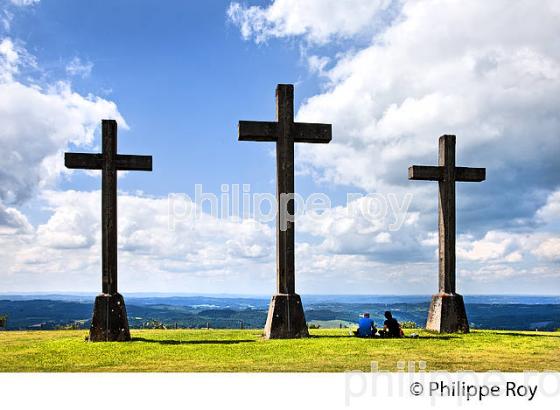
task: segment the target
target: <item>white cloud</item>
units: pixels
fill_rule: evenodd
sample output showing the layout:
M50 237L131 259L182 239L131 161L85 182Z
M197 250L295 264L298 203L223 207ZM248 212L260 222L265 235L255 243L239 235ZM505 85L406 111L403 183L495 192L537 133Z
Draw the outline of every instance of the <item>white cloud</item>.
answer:
M34 60L22 47L18 47L9 39L3 39L0 43L0 118L0 141L3 151L0 163L0 200L6 203L20 203L29 198L37 187L51 185L64 170L62 155L70 143L79 146L88 146L92 144L95 130L99 125L102 118L115 118L120 126L126 128L126 124L113 102L91 95L83 96L73 91L68 83L60 82L50 85L24 84L16 79L21 67L30 63L35 64Z
M62 153L73 146L92 147L96 130L102 118L115 118L124 129L127 125L113 102L91 95L84 96L76 93L66 81L50 84L24 83L18 78L29 68L37 68L35 61L22 46L7 38L0 41L0 123L0 141L3 151L0 163L0 245L3 268L0 287L4 290L44 290L69 291L98 289L101 259L100 192L56 191L57 182L64 169ZM203 213L199 219L180 222L173 231L169 229L167 198L157 198L121 193L119 197L119 257L122 288L128 291L157 290L176 291L179 282L183 290L190 288L208 292L222 292L226 289L236 289L239 293L250 289L252 283L274 283L274 237L272 228L252 220L220 220ZM29 199L33 199L34 207L40 208L49 218L35 226L28 221L20 207ZM73 60L67 69L69 74L88 74L81 61ZM236 286L215 287L233 281Z
M75 57L66 65L66 72L70 75L75 76L79 76L83 78L89 77L93 68L93 63L88 61L89 62L83 62L79 57Z
M169 199L135 195L119 192L119 258L121 289L126 292L143 290L176 292L181 291L204 292L259 293L272 291L275 271L274 260L275 246L274 227L252 220L218 219L202 212L200 218L177 221L174 230L169 229ZM403 291L429 292L434 288L437 275L437 240L434 232L419 236L417 221L404 225L400 231L387 231L392 218L374 220L337 206L318 219L304 216L298 219L298 237L296 255L298 288L303 292L330 293L334 291L359 292L399 293ZM100 191L43 191L40 198L42 206L52 214L46 222L32 228L22 215L20 222L11 222L14 227L27 225L26 229L12 230L5 235L0 231L0 246L4 253L5 274L0 278L4 289L18 288L22 282L44 287L44 290L90 290L98 288L100 267ZM519 277L534 282L543 272L551 278L559 277L549 266L536 264L530 269L519 264L534 255L546 262L558 257L558 245L553 237L542 234L513 234L506 232L490 232L482 240L460 237L458 245L458 269L467 286ZM350 208L359 205L359 200L350 204Z
M151 289L174 291L179 283L195 282L201 292L201 284L195 281L207 282L209 287L220 282L237 282L230 287L241 293L250 281L274 283L274 236L272 227L252 220L219 219L204 213L198 219L190 218L177 223L174 231L169 228L169 204L167 198L156 198L120 193L119 202L118 240L120 272L126 291ZM60 290L94 290L98 288L101 258L100 192L62 191L43 191L41 199L46 209L52 213L48 221L24 233L2 236L0 230L0 241L3 249L11 254L11 263L5 263L6 275L16 277L21 281L41 275L41 285ZM3 283L4 290L10 284Z
M22 234L28 233L32 231L32 226L24 215L18 210L10 207L6 207L0 202L0 235Z
M5 32L9 32L11 28L11 24L13 17L13 13L5 9L4 10L0 10L0 19L1 27L3 28Z
M360 33L365 30L369 31L373 28L371 24L376 15L387 8L391 2L387 0L304 0L274 0L271 5L265 8L255 6L247 7L235 2L230 4L227 13L230 20L240 27L241 32L244 38L248 39L253 37L257 43L265 41L271 37L303 36L311 42L318 43L324 43L333 38L348 38Z
M560 189L550 194L545 205L537 211L537 219L543 222L547 223L560 222Z
M522 262L532 255L536 256L538 260L545 262L555 262L560 261L560 240L555 232L544 232L516 233L501 231L489 231L483 238L476 240L469 236L460 237L457 244L457 260L464 261L489 262L502 264Z
M553 164L560 149L560 115L549 108L560 104L560 50L552 45L560 35L560 9L556 1L543 1L538 8L530 1L471 1L465 4L449 1L404 1L397 17L387 23L376 19L374 9L386 7L380 2L360 2L361 7L371 7L371 14L360 11L359 7L346 7L335 14L332 8L319 5L320 11L312 9L318 2L288 2L276 0L268 7L242 7L234 3L229 7L246 38L295 36L312 43L317 37L327 42L333 34L342 32L345 24L333 22L323 15L326 11L342 21L357 20L368 15L363 27L376 26L376 34L369 45L355 51L343 50L332 55L313 54L308 60L310 70L326 78L325 91L308 99L299 109L297 120L333 122L333 141L329 145L297 147L298 164L313 167L321 179L370 191L387 191L406 182L406 167L412 163L435 162L437 153L437 136L446 133L458 134L458 161L464 165L489 167L489 180L512 183L511 174L522 168L527 179L544 164ZM308 28L303 22L292 27L282 21L298 22L307 20L329 22L330 34ZM512 188L526 189L519 180ZM360 32L359 23L352 32ZM529 182L542 184L537 178Z
M560 171L560 113L552 107L560 106L560 49L555 44L560 35L560 3L553 0L540 2L537 8L532 1L405 1L390 7L383 17L383 5L369 15L367 24L357 19L350 30L343 22L358 15L356 7L339 10L330 22L328 31L318 28L328 17L302 8L304 3L275 0L268 7L242 7L235 3L230 6L230 18L238 24L244 38L262 42L273 37L301 39L306 48L308 69L321 79L321 92L304 101L296 116L298 121L333 123L333 141L327 145L300 145L296 149L298 167L319 181L376 193L409 192L415 194L410 208L416 213L414 222L391 234L390 243L378 243L384 229L359 218L349 218L342 208L327 213L327 219L319 223L298 222L298 228L319 239L322 254L314 257L326 267L333 266L336 256L360 272L379 269L378 263L385 263L385 269L399 265L402 271L421 269L424 253L419 252L412 256L414 267L408 269L400 257L423 248L431 253L436 262L437 184L407 181L406 170L412 164L437 165L437 138L443 134L457 134L457 165L487 168L487 181L481 184L462 184L458 189L458 268L472 280L468 284L518 277L525 286L543 275L558 278L557 262L560 207L557 176ZM344 50L336 39L363 36ZM363 46L364 35L372 33L371 42ZM380 3L361 2L374 8ZM333 47L312 47L317 43Z
M87 249L99 242L99 234L101 227L99 220L100 210L99 192L84 192L70 191L63 193L52 191L46 191L41 194L46 203L46 210L53 212L46 223L37 226L37 244L50 249Z
M5 37L0 43L0 80L4 82L8 82L13 80L13 75L18 73L18 65L20 61L21 57L21 53L11 39Z
M310 72L314 73L320 76L326 75L326 66L330 63L330 58L323 56L312 55L307 58L308 67Z
M17 6L30 6L40 2L40 0L10 0L11 3Z
M2 149L0 160L0 258L5 268L1 274L2 289L23 289L40 290L44 285L52 289L66 286L68 290L90 280L84 273L100 260L98 253L91 251L99 236L93 213L93 207L87 207L87 201L74 208L65 208L55 204L51 194L45 193L46 188L55 186L59 176L65 171L62 154L71 144L88 148L93 144L94 133L102 118L114 118L126 129L126 123L113 102L91 95L83 96L72 90L67 82L58 82L47 84L34 81L32 74L40 69L34 57L28 53L21 43L4 37L0 42L0 96L0 142ZM39 192L52 214L47 223L36 227L28 220L21 207L27 200L35 198ZM20 5L29 5L31 2L20 2ZM63 272L72 272L72 277L68 276Z
M267 7L245 7L233 2L228 11L231 20L240 26L243 36L261 42L274 37L297 36L308 48L358 36L373 39L365 47L320 55L330 48L320 46L308 60L309 69L325 80L323 92L307 100L299 109L298 120L334 123L334 141L327 146L297 146L298 166L305 164L319 179L378 193L414 193L413 208L400 231L389 230L390 219L370 219L347 211L361 201L327 211L321 220L298 218L297 267L298 289L303 292L425 292L435 289L437 278L437 184L406 183L406 167L412 163L436 163L438 136L443 133L457 133L459 165L488 166L493 204L476 203L481 212L468 220L468 230L458 239L458 268L467 285L492 281L503 284L559 277L557 266L559 251L557 228L560 196L531 175L543 165L558 163L560 116L554 109L560 101L560 51L553 40L560 37L560 6L551 0L535 8L533 2L486 2L404 1L399 15L386 26L380 23L391 5L383 1L312 1L276 0ZM94 96L77 94L66 82L48 85L23 83L20 77L24 66L36 64L23 47L6 38L0 42L0 96L0 141L6 154L0 158L0 246L4 268L1 289L93 290L99 287L100 257L99 191L85 192L47 190L63 171L62 152L71 144L90 146L100 118L113 117L125 125L114 103ZM252 220L219 220L203 213L201 219L184 221L172 232L168 227L168 199L121 193L119 199L119 256L122 290L240 292L272 290L274 279L274 229ZM532 231L528 223L518 231L496 228L491 221L473 233L469 223L494 219L486 214L505 214L541 188L549 198L542 207L528 206L523 215L539 226ZM50 218L34 227L20 209L4 204L19 204L38 190ZM517 199L500 205L502 184L509 182ZM84 75L91 70L78 59L67 74ZM460 192L459 206L474 199ZM540 287L549 290L553 281Z
M413 261L419 263L426 263L433 259L434 246L425 244L426 234L419 232L417 214L413 212L408 213L404 210L397 210L390 206L385 206L378 196L367 196L352 200L345 206L338 206L325 210L319 217L312 214L305 214L298 218L297 223L298 233L308 234L320 243L314 245L315 251L325 257L331 257L335 255L358 256L365 258L362 262L365 267L369 263L371 269L375 266L383 266L386 270L390 264L397 266L402 263L409 263ZM403 278L407 278L409 273L405 270L400 272Z
M353 185L368 190L377 190L403 179L407 165L417 161L435 161L437 136L446 133L458 134L458 160L465 165L490 167L489 173L495 170L505 174L519 165L532 169L543 163L552 163L560 150L560 114L552 113L550 107L560 104L560 50L549 45L560 36L560 14L553 2L544 2L538 9L530 2L470 2L460 5L454 2L427 1L404 3L402 15L367 47L355 53L343 55L326 74L329 82L327 91L309 98L299 110L298 119L304 121L325 121L333 123L334 136L331 145L300 148L300 159L321 170L334 182ZM520 26L520 32L506 28Z
M539 229L534 229L523 233L493 230L489 231L481 238L477 240L471 235L461 235L457 242L457 257L459 261L491 262L502 266L509 266L508 270L513 269L517 272L524 272L521 268L516 270L511 264L523 262L529 259L532 254L537 257L538 261L533 260L529 262L535 266L537 261L545 262L560 262L560 241L555 223L559 220L560 213L559 209L560 197L558 191L551 193L545 205L536 211L533 220L542 224Z
M505 281L509 280L512 278L527 274L527 272L518 270L512 266L496 263L491 264L486 264L481 266L477 269L465 270L461 272L462 276L467 277L469 281L481 282L482 283Z
M469 236L459 238L457 246L457 258L465 260L486 262L492 260L519 262L522 258L519 249L524 239L528 239L520 235L510 234L505 232L489 231L484 237L479 240L475 240Z
M554 261L560 262L560 238L554 237L555 238L550 238L541 243L534 251L534 254L541 258L545 260Z

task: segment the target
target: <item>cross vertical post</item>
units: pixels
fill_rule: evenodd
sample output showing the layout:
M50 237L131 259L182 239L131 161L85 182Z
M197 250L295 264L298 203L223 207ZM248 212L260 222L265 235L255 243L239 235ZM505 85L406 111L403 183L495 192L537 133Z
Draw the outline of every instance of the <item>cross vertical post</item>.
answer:
M117 154L117 123L113 120L102 120L102 154L74 153L65 153L65 167L72 169L89 169L102 171L101 213L102 229L102 293L96 297L89 338L90 341L130 341L130 336L126 309L123 296L118 293L118 287L117 238L118 234L117 223L117 171L124 170L152 171L152 156L123 155Z
M455 147L456 143L454 135L446 135L439 139L439 166L443 168L443 178L438 181L439 187L439 219L438 223L439 235L439 292L450 294L455 293L455 274L456 264L455 260L456 236L456 227L455 184Z
M438 181L439 188L438 207L439 268L439 293L432 297L426 328L439 332L469 332L469 325L462 296L456 293L456 200L455 181L472 182L480 182L486 179L486 168L455 167L455 155L456 139L455 135L442 135L439 140L439 153L438 166L410 166L408 172L408 177L412 180L421 180Z
M293 217L294 213L294 199L289 199L284 210L280 196L294 194L294 141L291 132L291 125L293 121L293 87L279 85L276 91L276 95L278 130L276 145L277 169L277 245L277 294L295 294L295 225L292 217L288 219L288 215L284 215L286 222L286 230L281 229L281 216L284 211Z
M295 290L295 229L294 216L295 210L294 187L294 143L329 143L332 138L332 126L328 124L294 122L294 89L292 84L279 84L276 89L276 108L277 122L247 121L239 121L239 141L263 141L276 143L277 191L277 212L276 237L277 241L276 256L276 294L272 296L265 328L265 338L295 338L308 336L308 331L301 299Z
M102 293L112 295L117 294L117 186L116 158L117 140L117 126L116 121L102 121L102 153L103 157L102 180Z

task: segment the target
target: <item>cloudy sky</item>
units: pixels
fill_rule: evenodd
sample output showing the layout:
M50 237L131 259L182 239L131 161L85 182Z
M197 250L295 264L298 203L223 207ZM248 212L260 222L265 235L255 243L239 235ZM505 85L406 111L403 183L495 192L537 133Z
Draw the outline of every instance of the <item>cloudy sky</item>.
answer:
M457 252L458 288L462 294L560 294L560 4L557 0L495 1L286 0L237 2L22 0L0 0L0 292L96 292L100 290L100 174L63 168L64 151L99 152L100 119L113 118L119 122L119 152L154 156L154 172L121 173L119 180L119 260L121 292L162 292L271 294L275 281L274 223L250 214L240 217L185 201L186 195L194 200L198 183L206 193L229 197L235 184L246 185L250 193L275 193L274 144L237 142L237 120L274 120L274 90L277 83L295 83L297 121L333 123L333 141L329 145L299 144L296 149L296 190L304 196L325 192L333 206L319 215L303 214L298 218L296 268L298 293L431 294L437 290L437 183L407 180L407 167L412 164L437 164L437 138L443 134L457 134L457 165L488 168L486 182L457 184ZM182 198L181 208L198 209L197 217L169 220L170 196ZM354 210L378 206L385 199L388 212L361 213Z

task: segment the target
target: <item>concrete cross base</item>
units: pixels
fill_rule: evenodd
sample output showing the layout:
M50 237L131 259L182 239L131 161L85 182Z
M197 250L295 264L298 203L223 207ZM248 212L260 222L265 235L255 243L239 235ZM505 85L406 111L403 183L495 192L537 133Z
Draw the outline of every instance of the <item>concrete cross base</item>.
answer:
M309 335L302 303L299 294L278 294L273 296L270 303L269 310L264 332L267 339L298 338L308 337Z
M457 294L453 294L439 293L441 294L433 295L426 326L427 330L435 331L441 333L469 333L469 326L464 303L462 295Z
M105 294L101 294L96 297L90 331L89 340L93 342L131 341L126 309L123 296L118 293L113 295Z

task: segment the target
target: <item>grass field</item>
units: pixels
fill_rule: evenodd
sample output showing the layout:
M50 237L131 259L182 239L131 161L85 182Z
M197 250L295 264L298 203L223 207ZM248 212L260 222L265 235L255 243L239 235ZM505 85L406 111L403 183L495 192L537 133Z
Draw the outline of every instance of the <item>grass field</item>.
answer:
M311 338L295 340L263 340L259 330L132 330L133 341L129 343L89 343L84 341L87 331L18 331L0 332L0 371L5 372L143 372L147 371L176 372L339 372L351 370L369 371L372 361L377 361L380 370L397 371L398 361L426 361L427 370L458 371L462 370L483 371L495 370L508 371L539 370L560 371L560 332L475 331L467 335L438 335L419 330L420 338L366 340L348 336L348 330L311 330Z

